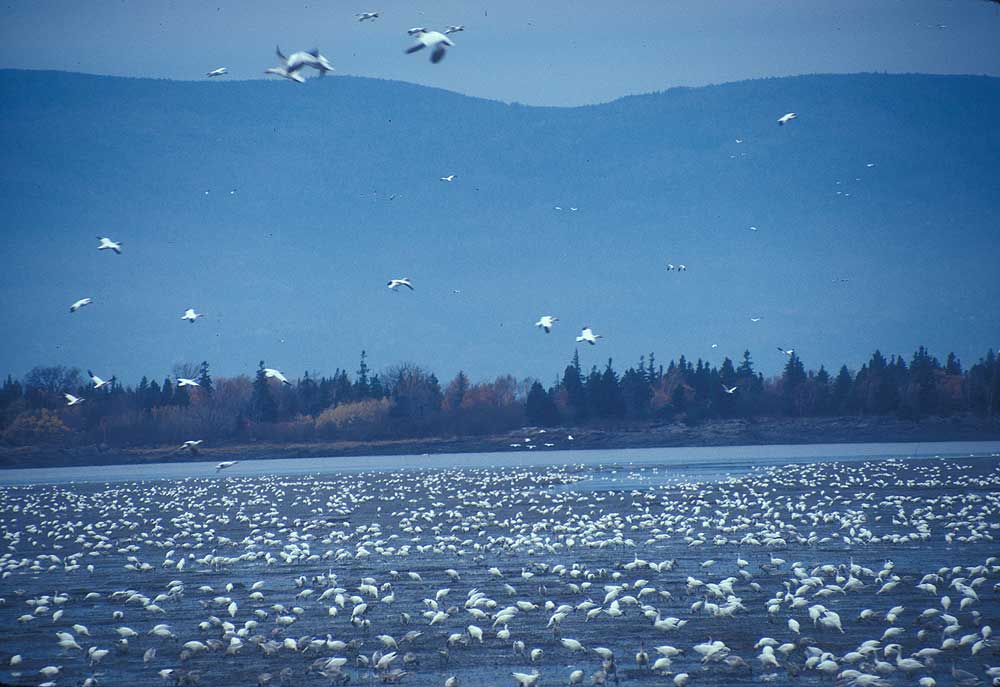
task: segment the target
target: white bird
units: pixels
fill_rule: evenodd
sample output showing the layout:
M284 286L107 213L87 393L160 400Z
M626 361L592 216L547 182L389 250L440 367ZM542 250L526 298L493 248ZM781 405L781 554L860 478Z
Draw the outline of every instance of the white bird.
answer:
M177 450L179 451L188 450L193 454L198 454L198 446L204 442L200 439L198 440L188 440L183 443Z
M360 23L368 20L374 20L380 17L380 11L375 11L373 12L364 12L356 14L357 19Z
M279 380L283 384L291 386L291 384L289 381L279 370L271 368L265 368L264 373L266 378L273 378Z
M451 182L456 178L456 174L451 174L447 176L440 177L440 180L444 182Z
M97 236L100 242L97 250L112 250L117 254L121 254L121 248L122 242L116 242L111 240L110 238Z
M94 390L99 389L107 385L114 383L117 379L113 376L110 380L104 380L97 376L90 370L88 369L88 373L94 385Z
M75 312L81 308L92 303L92 298L84 298L76 301L70 306L70 313Z
M762 319L764 318L758 316L756 317L750 317L751 322L755 322L754 323L758 322Z
M220 67L210 71L205 75L208 77L213 77L220 76L224 75L228 73L227 67Z
M198 313L192 308L187 308L181 318L182 320L186 320L192 323L194 323L198 318L203 316L203 313Z
M445 55L447 47L455 45L446 35L436 31L429 31L423 28L410 29L410 34L416 38L418 43L406 50L407 55L416 52L426 47L432 49L430 61L437 64Z
M797 118L797 114L793 112L789 112L780 117L777 121L780 127L794 119Z
M785 355L790 356L794 353L794 349L787 349L787 350L780 346L777 346L778 350L785 354Z
M232 467L240 461L224 461L216 464L216 471L218 472L225 469Z
M286 58L281 52L280 47L275 49L279 58L285 61L285 67L288 72L297 72L305 67L311 67L317 69L321 76L327 72L334 71L334 68L327 58L320 54L317 48L310 51L302 51L294 53Z
M399 286L404 286L408 288L412 291L414 288L410 281L408 277L400 279L395 278L391 279L387 284L387 285L390 290L397 290Z
M444 32L445 35L464 31L464 25L449 25Z
M305 81L304 77L296 71L291 71L282 66L265 69L265 74L274 74L299 83L304 83Z
M177 377L177 386L179 387L192 386L197 387L201 385L195 380L187 378L183 378Z
M550 332L556 321L560 321L558 317L547 315L543 315L535 324L535 326L543 328L546 334L550 333Z
M585 326L582 330L580 335L576 337L576 342L586 342L591 345L596 345L597 339L602 338L602 335L595 335L589 326Z
M85 398L80 398L68 393L64 393L64 397L66 398L68 406L72 406L77 405L85 401Z
M738 388L738 386L728 387L724 384L722 386L726 394L733 395Z

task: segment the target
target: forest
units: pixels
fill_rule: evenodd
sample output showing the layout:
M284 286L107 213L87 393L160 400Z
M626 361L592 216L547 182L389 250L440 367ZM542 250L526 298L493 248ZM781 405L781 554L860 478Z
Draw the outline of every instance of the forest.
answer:
M842 365L834 375L822 366L808 371L796 352L787 352L782 374L767 378L757 370L748 350L737 363L727 358L718 367L682 356L663 367L652 353L619 373L610 359L603 368L582 369L577 354L547 388L540 380L519 380L509 375L475 383L462 371L444 386L432 372L408 362L373 373L364 350L355 374L339 369L330 377L305 374L287 384L268 377L262 360L255 377L213 377L209 363L179 365L161 381L144 377L133 387L115 381L96 391L78 368L36 366L21 380L8 376L0 388L0 443L10 446L77 447L81 446L130 447L166 445L199 438L210 444L251 442L368 441L391 439L491 435L526 427L611 427L644 422L681 422L696 424L722 418L853 416L891 416L908 419L966 413L982 416L1000 415L1000 359L992 349L967 370L953 353L942 363L921 346L910 359L877 351L855 372ZM178 386L178 378L194 379L199 386ZM67 406L66 393L86 400Z

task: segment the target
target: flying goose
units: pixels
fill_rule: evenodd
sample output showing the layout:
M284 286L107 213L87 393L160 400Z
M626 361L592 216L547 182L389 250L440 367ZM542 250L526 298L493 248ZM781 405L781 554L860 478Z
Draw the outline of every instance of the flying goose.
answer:
M602 338L602 335L595 335L589 326L585 326L582 330L580 335L576 337L576 342L586 342L591 345L596 345L597 339Z
M450 34L464 31L464 25L449 25L444 32L445 36Z
M210 71L205 75L208 77L213 77L220 76L224 75L228 73L227 67L220 67Z
M409 278L404 278L400 279L394 278L387 283L387 287L391 290L397 290L399 286L404 286L408 288L412 291L414 288L411 283Z
M547 315L543 315L535 324L535 326L543 328L546 334L550 333L550 332L556 321L560 321L558 317Z
M104 380L97 376L92 371L88 369L87 372L91 379L94 385L94 390L102 388L107 385L112 384L117 380L114 376L108 380Z
M356 14L357 19L360 23L368 20L374 20L380 17L380 11L375 11L373 12L364 12Z
M92 298L84 298L76 301L70 306L70 313L75 312L81 308L92 303Z
M273 378L279 380L283 384L291 386L291 384L289 381L279 370L271 368L265 368L264 373L266 378Z
M797 114L793 112L789 112L782 116L777 120L778 125L782 126L787 123L796 118L797 118Z
M791 356L794 352L794 349L784 349L781 345L776 348L787 356Z
M121 246L122 242L116 242L111 240L110 238L97 236L100 242L97 250L113 250L117 254L121 254Z
M231 467L237 464L240 461L224 461L216 464L216 470L217 472Z
M77 405L85 401L87 399L77 397L73 395L68 393L64 393L64 397L66 398L67 402L67 406L72 406Z
M204 442L201 439L197 440L188 440L183 443L176 451L182 451L187 450L196 456L198 453L198 446Z
M198 313L192 308L187 308L181 318L182 320L186 320L192 323L194 323L198 318L203 316L203 313Z
M195 380L187 378L183 378L177 377L177 386L179 387L192 386L197 387L201 385Z
M724 384L722 384L723 390L724 388L725 393L731 395L735 393L738 388L738 386L728 387Z
M454 43L445 35L437 31L429 31L424 28L420 27L419 28L411 29L409 33L417 39L418 43L412 46L405 51L408 55L421 50L426 47L432 49L430 61L437 64L445 55L447 47L454 46Z
M444 182L452 182L456 178L456 174L450 174L450 175L442 177L440 177L440 180Z

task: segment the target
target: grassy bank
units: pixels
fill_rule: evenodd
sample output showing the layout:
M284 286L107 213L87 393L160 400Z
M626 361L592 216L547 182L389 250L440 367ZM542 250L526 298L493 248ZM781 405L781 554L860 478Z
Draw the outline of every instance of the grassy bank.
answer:
M270 459L275 458L461 453L669 447L837 443L964 441L1000 440L1000 418L982 418L969 415L957 415L946 418L926 418L918 422L883 417L763 418L752 420L721 420L692 425L680 423L636 424L608 427L525 429L501 435L466 437L427 438L364 442L343 441L277 444L254 442L203 447L197 455L177 451L175 446L159 447L89 447L66 449L43 447L0 447L0 468L16 468L148 463L178 460Z

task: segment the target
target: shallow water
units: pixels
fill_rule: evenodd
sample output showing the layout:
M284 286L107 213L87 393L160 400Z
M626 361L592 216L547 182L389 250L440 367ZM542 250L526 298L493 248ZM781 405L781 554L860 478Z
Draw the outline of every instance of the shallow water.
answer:
M564 452L376 459L249 461L216 475L211 464L11 471L0 474L0 530L5 538L0 589L0 681L38 685L42 666L62 666L56 684L77 684L94 674L102 685L173 684L156 673L172 667L175 677L217 685L278 684L326 685L333 679L308 668L319 658L343 657L350 684L379 684L393 675L360 665L358 657L391 651L376 636L389 635L400 643L395 668L411 653L401 684L440 685L453 674L464 685L513 685L512 671L541 673L541 685L566 684L572 669L585 670L584 685L602 665L594 647L611 648L618 662L608 684L671 685L674 674L688 672L693 684L832 684L830 679L805 666L811 646L832 654L841 669L876 670L873 656L851 666L842 657L894 626L903 656L1000 625L1000 567L988 559L1000 550L992 538L1000 523L1000 462L995 445L951 444L913 452L913 445ZM1000 662L987 642L972 656L972 638L909 677L897 670L884 676L890 685L909 685L925 674L950 685L953 664L988 682L983 666ZM693 644L719 639L753 669L700 661ZM660 644L684 649L665 675L636 666L641 641L654 661ZM764 635L793 646L774 669L762 667L754 645ZM185 655L185 641L224 642L241 630L244 646L232 656L217 648ZM821 581L800 594L807 604L796 608L786 597L775 614L767 611L768 599L798 589L809 576ZM657 631L639 604L688 622L680 631ZM817 603L840 614L844 631L820 627L806 611ZM743 608L718 613L729 601L688 578L714 585L732 577L732 595ZM497 611L519 600L538 605L493 628ZM934 594L915 588L923 576L946 568ZM305 648L309 640L329 637L361 646ZM56 631L71 631L82 650L58 648ZM605 597L607 585L632 584L619 592L619 612ZM111 652L92 668L84 654L92 645ZM429 626L427 599L435 600L446 617ZM475 619L466 606L475 589L486 596ZM266 654L261 645L297 639L300 645ZM168 623L177 641L148 634L157 623ZM589 599L605 610L590 620L578 606ZM955 623L941 621L943 594L949 594ZM516 640L543 653L535 662L512 646ZM350 623L362 596L368 628ZM549 620L562 603L574 607L560 623ZM559 638L576 638L588 651L573 653ZM378 597L358 587L364 577L375 578ZM124 647L115 628L138 631ZM177 580L184 590L152 601ZM469 636L468 625L483 628L483 643ZM959 608L969 583L978 597ZM884 616L894 605L904 608L890 624ZM252 600L250 586L258 580L263 599ZM670 569L654 570L647 564L674 560ZM858 620L865 607L877 612L877 619ZM855 576L861 588L837 592ZM506 623L511 635L506 642L495 635ZM788 629L789 617L801 623L800 635ZM392 460L407 469L380 472ZM89 628L90 638L71 628L77 622ZM410 643L401 639L410 630L423 633ZM852 563L871 570L848 576ZM142 654L153 647L157 655L145 664ZM19 667L8 666L13 654L24 657ZM895 575L897 587L877 593ZM918 619L927 608L939 609L933 617Z

